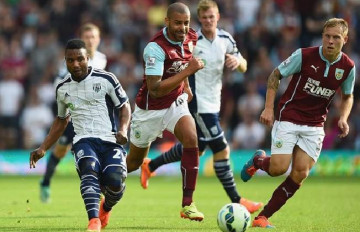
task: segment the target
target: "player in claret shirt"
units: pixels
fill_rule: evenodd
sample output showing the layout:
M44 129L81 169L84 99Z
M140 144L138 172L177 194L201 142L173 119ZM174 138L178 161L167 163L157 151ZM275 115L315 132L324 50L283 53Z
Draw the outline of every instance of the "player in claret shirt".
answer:
M195 123L189 111L187 100L192 95L187 78L205 66L201 59L193 57L193 50L197 41L197 36L194 30L190 29L190 12L188 7L182 3L173 3L168 8L165 20L166 27L157 33L146 46L143 53L145 73L142 86L137 95L135 108L131 122L130 141L130 149L127 158L128 171L131 172L139 168L149 151L150 145L157 137L161 137L164 129L174 134L183 146L181 164L181 170L183 178L183 189L182 208L180 212L181 217L193 220L201 221L205 217L202 213L198 211L193 201L193 193L195 189L198 171L199 161L199 153Z
M291 164L291 172L284 182L276 189L268 203L254 220L252 227L273 227L267 220L284 205L288 199L292 197L307 177L311 169L316 162L320 154L324 137L324 124L329 106L337 90L341 88L341 102L338 125L341 131L339 138L347 136L349 132L349 126L347 122L353 103L353 93L355 78L355 66L353 61L341 51L348 38L348 24L344 19L332 18L324 23L322 37L322 46L298 49L287 59L280 64L269 76L266 97L265 108L260 116L260 122L268 126L272 126L272 135L271 156L266 156L264 151L258 150L244 166L241 173L242 180L246 182L260 169L266 172L271 176L278 176L284 174ZM281 79L293 75L287 89L281 97L277 110L274 123L274 100Z

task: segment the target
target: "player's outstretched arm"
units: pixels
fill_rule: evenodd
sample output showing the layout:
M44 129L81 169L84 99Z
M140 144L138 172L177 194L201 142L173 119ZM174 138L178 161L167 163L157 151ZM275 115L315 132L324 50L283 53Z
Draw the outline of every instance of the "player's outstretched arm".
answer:
M338 123L339 128L340 128L342 133L340 134L339 135L340 138L346 137L348 135L349 131L349 126L347 122L349 116L353 105L353 95L351 94L347 95L342 93L341 103L340 108L340 117Z
M59 117L56 117L52 125L48 134L43 142L40 146L40 147L36 149L30 153L30 162L29 160L30 165L30 169L36 167L36 164L38 160L42 158L45 154L46 150L48 150L59 138L63 133L64 132L70 118L70 116L68 116L68 117L64 119L60 119Z

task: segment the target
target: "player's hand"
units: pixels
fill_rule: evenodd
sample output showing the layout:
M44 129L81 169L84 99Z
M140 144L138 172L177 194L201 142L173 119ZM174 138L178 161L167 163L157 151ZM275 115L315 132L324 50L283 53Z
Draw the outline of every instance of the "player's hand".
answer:
M118 131L115 136L116 138L116 142L121 145L125 145L128 142L127 131Z
M274 113L273 109L265 108L262 112L260 116L260 117L259 121L263 124L269 127L272 127L274 122Z
M235 56L230 54L226 54L225 57L226 55L225 62L225 66L231 70L233 71L234 70L239 66L240 62L238 58L238 57Z
M30 153L30 169L33 168L37 167L36 166L37 161L43 157L44 157L45 153L45 150L39 148L35 150Z
M338 127L339 127L342 133L338 135L338 137L343 138L347 136L349 132L349 126L347 122L345 120L339 119L338 123Z
M186 68L190 69L192 74L203 68L204 68L205 65L202 59L193 57L190 61L189 60L188 67Z

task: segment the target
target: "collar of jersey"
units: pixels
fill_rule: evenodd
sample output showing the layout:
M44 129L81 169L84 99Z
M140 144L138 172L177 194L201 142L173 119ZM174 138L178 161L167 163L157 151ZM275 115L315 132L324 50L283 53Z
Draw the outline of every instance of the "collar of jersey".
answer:
M319 49L319 53L322 60L331 65L332 65L340 60L342 56L342 51L340 51L339 55L336 60L331 63L330 62L330 61L325 58L322 53L322 50L323 46L320 46Z
M166 29L168 28L166 27L163 28L163 33L166 39L172 44L181 46L182 44L182 42L179 42L173 41L168 37Z

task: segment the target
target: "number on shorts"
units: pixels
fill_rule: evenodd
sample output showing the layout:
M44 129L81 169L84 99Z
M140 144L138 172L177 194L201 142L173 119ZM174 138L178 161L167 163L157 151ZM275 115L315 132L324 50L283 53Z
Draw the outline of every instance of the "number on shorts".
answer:
M121 150L119 149L115 149L113 150L117 153L112 157L115 159L121 159Z

